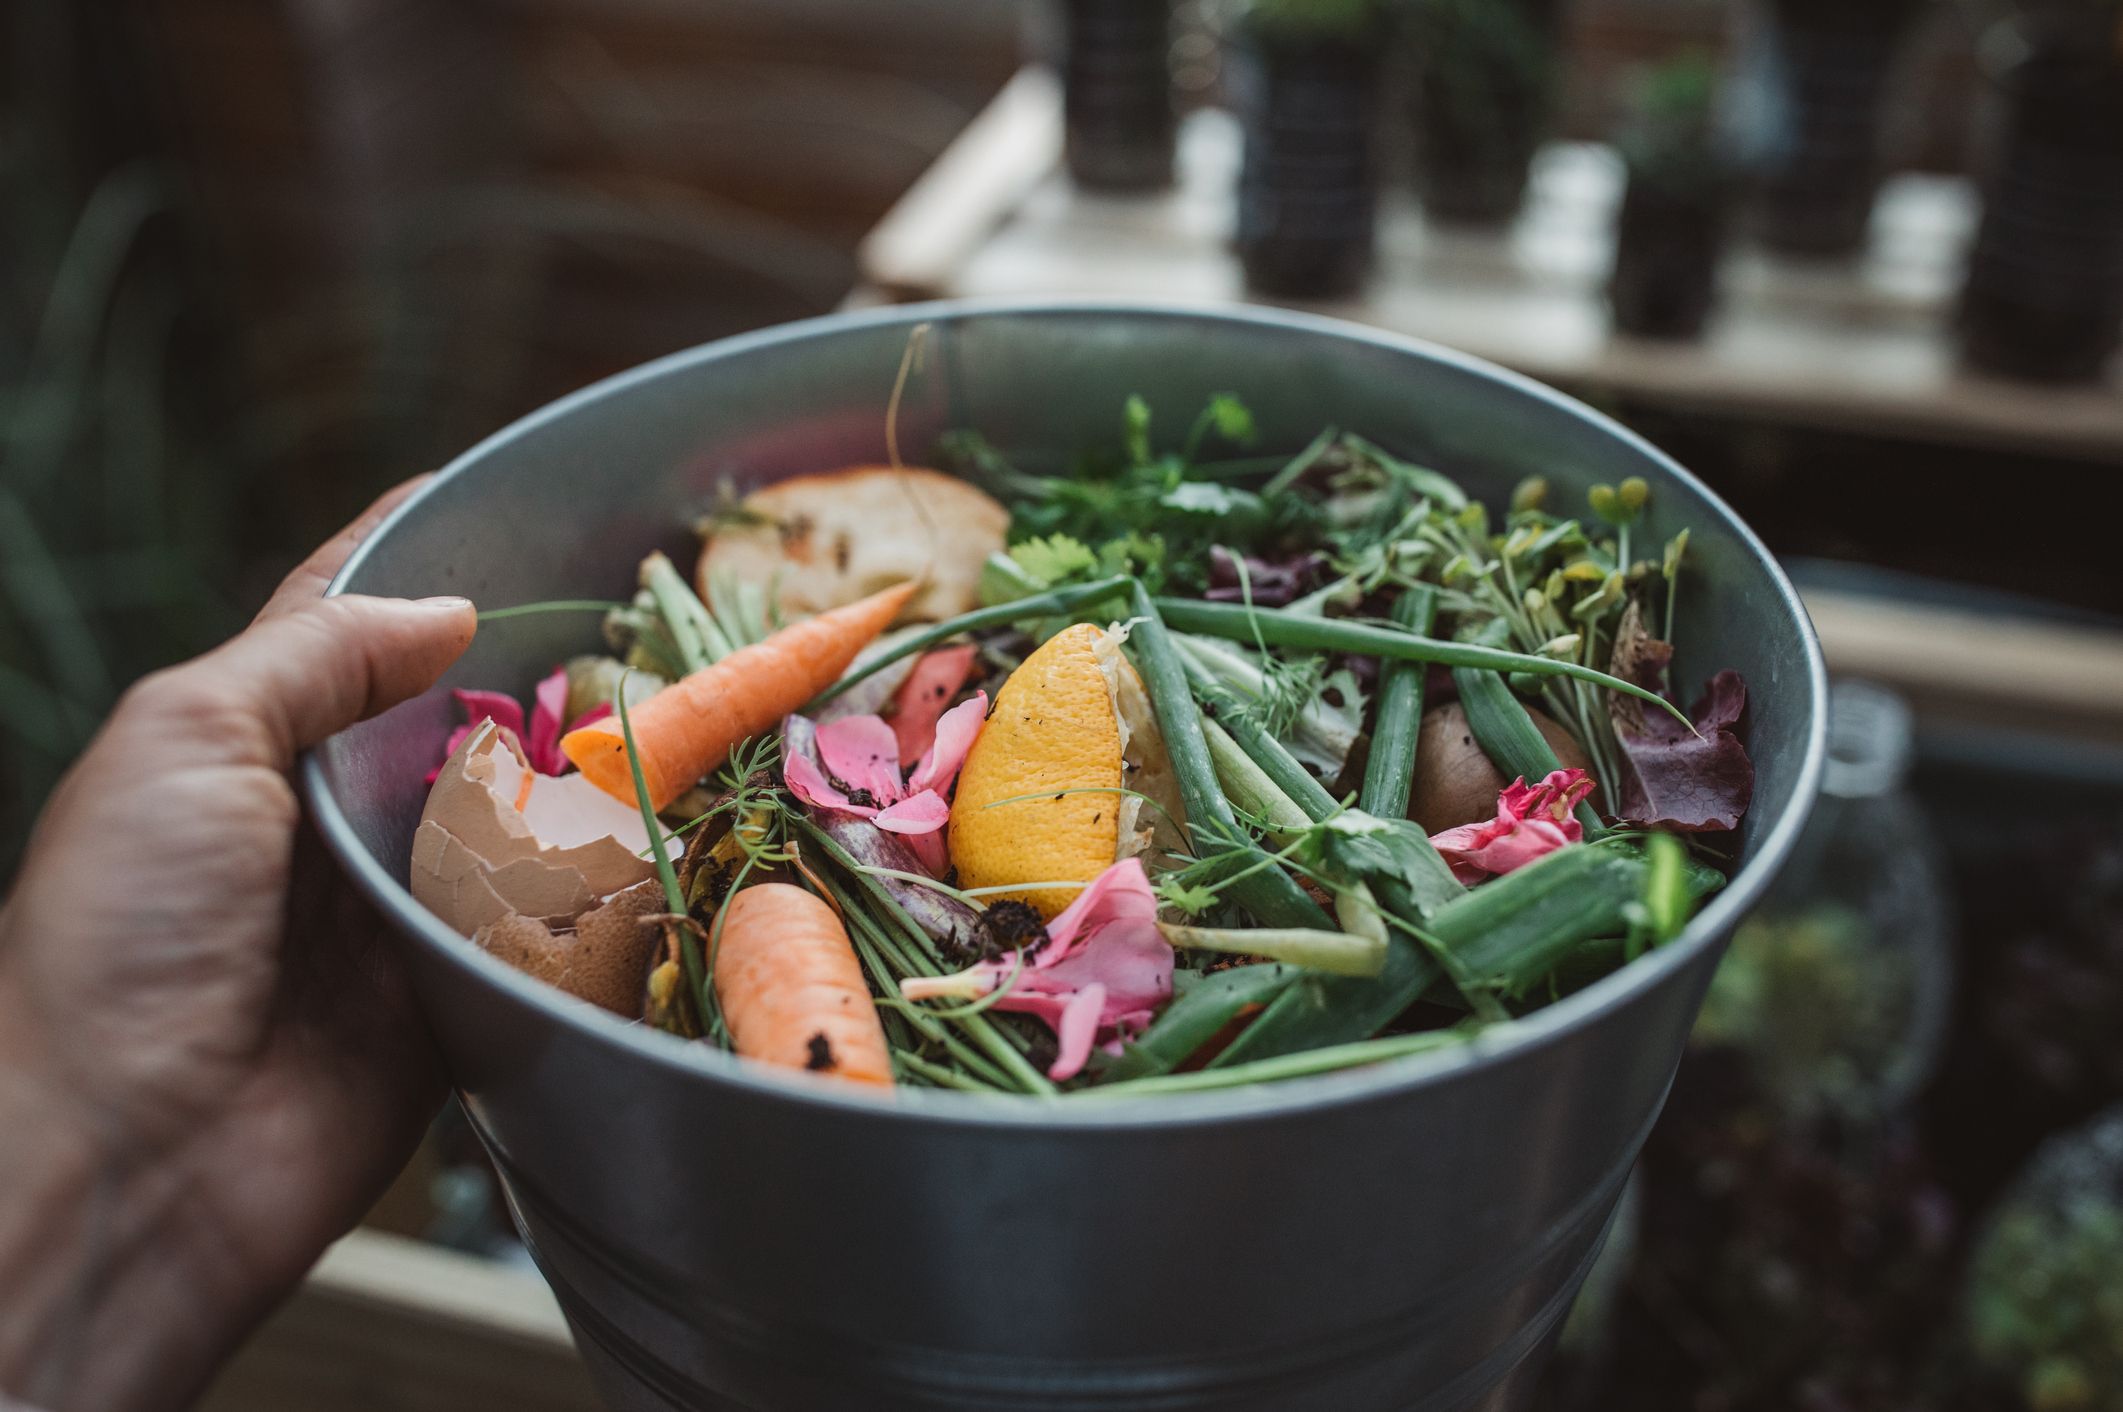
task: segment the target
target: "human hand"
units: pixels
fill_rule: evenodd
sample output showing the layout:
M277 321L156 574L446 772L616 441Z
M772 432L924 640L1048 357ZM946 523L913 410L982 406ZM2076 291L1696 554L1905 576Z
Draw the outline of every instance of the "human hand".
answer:
M288 775L300 750L428 688L473 638L476 616L466 600L323 599L322 590L359 541L418 483L394 490L290 576L247 631L205 656L143 680L127 696L46 806L0 919L0 1391L66 1411L186 1406L223 1356L364 1210L402 1165L443 1093L436 1055L378 919L343 881L306 825Z

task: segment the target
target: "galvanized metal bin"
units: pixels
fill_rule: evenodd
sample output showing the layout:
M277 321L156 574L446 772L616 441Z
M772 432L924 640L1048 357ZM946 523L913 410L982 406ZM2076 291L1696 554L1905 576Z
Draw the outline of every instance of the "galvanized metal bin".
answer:
M837 316L715 343L609 380L536 414L465 455L362 548L336 585L343 592L468 594L483 604L627 593L632 563L651 545L682 546L687 515L724 475L751 482L883 456L884 406L910 328L933 325L899 423L910 456L962 425L1029 459L1110 441L1131 391L1176 423L1218 390L1245 396L1271 448L1297 448L1330 422L1447 469L1492 498L1537 471L1565 498L1634 473L1652 482L1649 533L1693 532L1679 615L1682 683L1736 666L1752 689L1747 738L1760 774L1736 877L1678 941L1599 984L1459 1051L1253 1090L1079 1107L909 1090L885 1100L740 1066L729 1057L616 1021L491 961L423 912L401 885L428 764L453 714L441 690L331 740L307 761L303 783L328 841L405 936L422 998L525 1234L613 1405L625 1409L1508 1409L1522 1406L1666 1091L1724 938L1782 861L1814 797L1822 750L1823 665L1797 597L1759 543L1706 488L1631 434L1551 390L1447 352L1330 321L1272 312L1075 305L940 305ZM523 687L589 635L591 620L531 617L490 624L451 679Z

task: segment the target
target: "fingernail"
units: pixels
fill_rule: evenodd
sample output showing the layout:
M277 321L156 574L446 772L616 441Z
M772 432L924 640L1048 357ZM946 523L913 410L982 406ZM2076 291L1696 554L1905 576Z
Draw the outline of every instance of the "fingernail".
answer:
M471 601L465 597L453 595L442 595L415 600L417 606L452 611L460 611L473 607Z

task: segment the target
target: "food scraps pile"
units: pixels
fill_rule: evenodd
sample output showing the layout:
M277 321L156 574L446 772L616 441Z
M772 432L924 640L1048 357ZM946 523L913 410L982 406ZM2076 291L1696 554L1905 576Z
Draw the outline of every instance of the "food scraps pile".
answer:
M1634 478L1563 506L1534 478L1494 512L1445 475L1333 428L1293 456L1251 456L1252 418L1235 397L1217 396L1173 447L1158 449L1147 406L1131 398L1115 443L1044 472L1016 463L972 431L943 438L934 469L870 465L788 480L724 502L706 518L693 579L661 553L642 561L636 598L607 606L604 648L554 668L525 707L507 694L469 690L414 841L411 886L422 904L496 957L619 1016L765 1064L855 1082L1036 1095L1165 1093L1292 1078L1447 1045L1585 985L1675 936L1722 877L1718 836L1738 827L1753 791L1739 675L1721 671L1685 713L1667 682L1687 534L1656 544L1639 532L1648 487ZM573 601L493 613L583 610Z

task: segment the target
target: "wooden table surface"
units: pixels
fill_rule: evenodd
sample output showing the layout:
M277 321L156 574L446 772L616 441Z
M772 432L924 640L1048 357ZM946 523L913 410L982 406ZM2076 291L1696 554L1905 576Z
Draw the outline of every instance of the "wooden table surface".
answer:
M1613 337L1603 296L1622 175L1614 154L1594 143L1553 144L1538 157L1525 210L1503 233L1433 227L1405 193L1386 197L1376 271L1358 299L1300 306L1444 343L1586 394L1622 394L1676 408L2114 463L2123 462L2123 366L2105 387L2041 388L1971 375L1956 365L1950 318L1979 207L1965 179L1908 175L1892 178L1881 193L1866 254L1850 265L1791 262L1736 243L1722 268L1723 303L1703 342L1676 343ZM861 250L865 300L1094 294L1213 302L1248 297L1228 238L1241 139L1229 114L1207 109L1183 123L1177 186L1165 193L1129 197L1078 190L1061 169L1060 87L1045 70L1023 70L873 232Z

